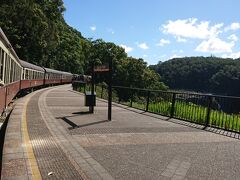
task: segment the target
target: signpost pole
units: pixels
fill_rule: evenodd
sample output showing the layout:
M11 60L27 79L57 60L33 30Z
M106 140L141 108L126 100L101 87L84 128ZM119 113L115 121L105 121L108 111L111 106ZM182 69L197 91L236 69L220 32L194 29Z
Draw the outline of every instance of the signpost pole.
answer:
M109 65L109 75L108 90L108 120L111 121L112 113L112 58L110 58Z
M92 74L91 87L91 94L93 98L94 95L94 88L95 78L94 74L95 76L94 71L94 62L91 63L91 69L92 73L91 76ZM89 112L92 113L94 112L94 106L92 105L93 106L89 106Z

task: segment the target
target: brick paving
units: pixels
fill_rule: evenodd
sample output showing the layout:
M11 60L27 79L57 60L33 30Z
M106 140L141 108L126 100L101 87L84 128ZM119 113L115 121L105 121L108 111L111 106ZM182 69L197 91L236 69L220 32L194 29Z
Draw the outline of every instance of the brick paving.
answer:
M43 179L53 178L60 179L145 179L217 179L239 179L240 175L240 145L239 134L226 132L221 130L207 128L208 131L201 130L202 126L184 122L174 119L168 119L165 117L118 105L113 107L113 119L111 122L107 121L107 103L103 100L98 100L94 115L87 113L88 108L84 106L84 96L79 93L72 91L70 85L65 85L44 90L32 95L28 105L27 116L28 129L35 156ZM20 139L19 125L12 120L21 114L21 107L17 104L17 108L13 111L13 116L10 120L8 126L14 124L7 129L7 134L13 133L11 138L5 142L6 146L4 152L11 153L13 162L4 160L3 167L3 174L11 174L11 177L18 177L24 179L31 173L24 150L19 150L19 145L14 141ZM56 173L55 176L45 176L50 171ZM12 173L11 168L16 168L16 172ZM13 150L17 151L13 156Z
M66 155L55 141L49 130L43 120L39 110L38 104L40 93L37 93L31 100L28 104L27 108L28 130L33 149L41 175L43 179L83 179L72 164L68 159ZM47 174L52 172L51 177Z
M32 172L29 166L29 164L27 154L24 143L24 139L22 134L21 127L22 116L24 104L24 99L19 99L9 119L8 124L6 129L5 140L3 149L2 160L2 164L1 179L7 179L11 180L20 179L32 179Z

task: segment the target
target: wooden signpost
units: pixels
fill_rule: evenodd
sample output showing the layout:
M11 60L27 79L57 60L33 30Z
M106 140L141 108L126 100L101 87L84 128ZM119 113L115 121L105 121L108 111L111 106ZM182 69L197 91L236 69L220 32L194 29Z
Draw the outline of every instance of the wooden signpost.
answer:
M108 120L111 121L112 113L112 59L110 59L109 64L94 66L93 71L95 72L92 74L97 73L101 73L108 72L108 77L109 75L108 80ZM94 80L91 81L94 82ZM94 78L94 75L93 76Z

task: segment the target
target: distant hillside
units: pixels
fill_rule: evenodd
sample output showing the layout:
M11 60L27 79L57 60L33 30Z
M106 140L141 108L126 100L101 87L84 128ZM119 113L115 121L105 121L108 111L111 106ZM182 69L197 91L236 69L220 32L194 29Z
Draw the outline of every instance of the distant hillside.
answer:
M226 59L214 57L187 57L183 58L175 58L165 62L154 65L149 67L154 70L161 75L163 82L172 89L183 89L193 91L213 93L217 94L232 95L240 96L240 59L232 60L234 59Z

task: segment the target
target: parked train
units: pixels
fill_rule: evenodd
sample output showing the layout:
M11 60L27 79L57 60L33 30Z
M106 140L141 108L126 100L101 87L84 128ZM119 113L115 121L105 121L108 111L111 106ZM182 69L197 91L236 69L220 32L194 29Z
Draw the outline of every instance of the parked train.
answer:
M38 66L35 65L22 60L20 60L1 28L0 29L0 115L12 100L16 96L18 92L22 90L41 86L48 85L71 83L72 81L73 75L72 73L55 70Z

